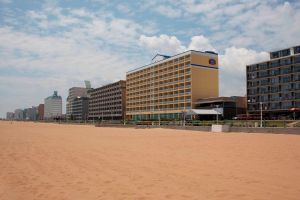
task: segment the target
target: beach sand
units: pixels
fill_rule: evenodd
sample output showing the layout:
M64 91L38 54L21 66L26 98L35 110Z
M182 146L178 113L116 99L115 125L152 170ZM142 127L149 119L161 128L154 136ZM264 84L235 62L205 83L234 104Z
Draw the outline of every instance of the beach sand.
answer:
M88 200L99 199L117 200L178 199L217 200L222 199L235 200L300 200L300 135L228 133L220 134L202 132L165 129L103 128L86 125L66 125L24 122L0 122L0 200Z

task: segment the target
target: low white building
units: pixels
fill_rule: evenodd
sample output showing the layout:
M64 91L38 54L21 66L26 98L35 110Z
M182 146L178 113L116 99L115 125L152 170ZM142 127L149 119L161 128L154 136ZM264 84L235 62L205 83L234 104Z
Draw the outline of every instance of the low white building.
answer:
M58 96L57 91L56 92L55 90L53 95L46 98L45 97L44 104L44 119L49 119L59 117L63 116L62 115L62 100L61 96Z

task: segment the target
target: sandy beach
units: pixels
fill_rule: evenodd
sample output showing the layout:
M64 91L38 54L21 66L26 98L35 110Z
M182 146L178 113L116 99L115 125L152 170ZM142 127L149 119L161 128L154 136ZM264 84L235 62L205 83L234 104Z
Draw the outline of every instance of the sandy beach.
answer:
M100 200L104 199L113 200L131 200L186 199L217 200L222 199L235 200L300 200L300 135L230 133L218 134L190 131L162 129L98 128L87 125L66 125L24 122L0 122L0 200Z

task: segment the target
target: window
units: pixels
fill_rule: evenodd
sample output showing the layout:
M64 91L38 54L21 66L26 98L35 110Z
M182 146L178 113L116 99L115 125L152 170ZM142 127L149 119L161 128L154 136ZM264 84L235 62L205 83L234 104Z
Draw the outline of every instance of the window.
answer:
M282 102L282 109L288 109L292 107L292 102L290 101L288 102Z
M260 85L268 85L269 83L268 79L264 79L260 80Z
M282 57L285 56L289 56L290 54L290 49L286 49L281 51L281 55Z
M300 65L295 65L293 69L294 72L300 72Z
M295 74L294 77L294 81L300 81L300 74Z
M280 74L280 70L278 69L273 69L275 70L271 70L270 73L272 76L275 76Z
M271 55L271 59L276 58L280 57L279 56L279 52L272 52Z
M267 77L268 75L268 71L263 71L259 72L259 77Z
M274 77L276 78L272 78L270 79L272 84L280 83L279 82L279 77Z
M300 56L295 56L294 59L294 63L300 63Z
M280 103L271 103L271 109L280 109Z
M278 67L279 66L279 62L277 60L275 61L270 62L270 67Z
M285 76L281 78L281 82L283 83L286 83L291 81L291 77L289 76Z
M268 67L267 63L262 63L258 65L259 70L264 70L268 68Z
M299 53L300 53L300 46L296 46L298 47L294 47L294 54Z
M272 86L271 88L270 86L270 91L271 93L275 93L279 92L279 86Z
M282 93L282 100L291 100L293 96L292 95L291 93Z
M291 73L291 68L290 67L286 67L281 69L281 74L286 74Z
M280 61L280 65L287 65L291 64L291 59L289 58L285 59L281 59Z

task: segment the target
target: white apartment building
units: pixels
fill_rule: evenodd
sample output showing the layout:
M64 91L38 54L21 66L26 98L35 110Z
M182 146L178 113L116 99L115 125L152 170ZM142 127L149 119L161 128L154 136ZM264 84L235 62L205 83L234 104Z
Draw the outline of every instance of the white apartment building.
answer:
M44 119L49 119L57 117L61 117L62 115L62 100L61 96L58 96L57 91L56 92L55 90L53 95L46 98L45 97L44 104Z

